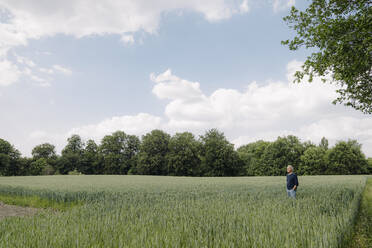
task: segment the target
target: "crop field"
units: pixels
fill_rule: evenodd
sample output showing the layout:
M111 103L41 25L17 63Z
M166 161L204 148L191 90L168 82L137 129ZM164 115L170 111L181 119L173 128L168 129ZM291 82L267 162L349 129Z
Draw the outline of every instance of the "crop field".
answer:
M313 176L299 177L300 186L298 190L296 200L288 199L285 190L285 177L192 178L180 177L134 176L41 176L39 177L0 177L0 196L15 197L34 197L63 204L74 203L73 207L61 210L46 209L31 217L16 217L6 218L0 221L0 247L229 247L347 247L352 235L353 226L360 199L366 180L366 176Z

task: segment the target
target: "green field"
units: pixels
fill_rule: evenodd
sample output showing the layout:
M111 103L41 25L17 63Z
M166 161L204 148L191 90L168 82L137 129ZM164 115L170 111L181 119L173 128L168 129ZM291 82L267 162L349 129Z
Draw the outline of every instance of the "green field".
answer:
M361 196L366 180L366 176L313 176L299 177L300 185L296 200L287 199L285 189L285 177L198 178L141 176L41 176L39 177L0 177L0 196L35 197L74 206L61 211L46 210L35 216L6 218L0 222L0 247L317 247L347 247L352 237L353 227Z

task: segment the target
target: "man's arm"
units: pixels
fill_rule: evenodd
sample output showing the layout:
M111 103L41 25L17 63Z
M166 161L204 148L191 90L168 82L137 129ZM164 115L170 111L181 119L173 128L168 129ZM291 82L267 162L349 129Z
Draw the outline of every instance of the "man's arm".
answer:
M295 178L295 184L293 188L293 190L296 190L298 185L298 179L296 174L294 180Z

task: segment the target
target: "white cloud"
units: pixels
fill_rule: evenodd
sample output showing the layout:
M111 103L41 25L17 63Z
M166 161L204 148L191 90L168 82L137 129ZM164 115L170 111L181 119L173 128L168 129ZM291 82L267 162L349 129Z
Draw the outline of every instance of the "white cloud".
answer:
M306 138L311 139L315 139L320 140L324 136L325 136L334 141L341 139L355 138L363 143L363 141L368 142L372 144L372 118L358 118L347 116L340 116L332 118L325 118L312 123L306 126L300 127L299 133Z
M191 131L197 134L202 134L205 130L216 127L223 131L237 146L260 139L269 140L274 140L279 136L294 134L305 140L311 140L317 144L324 135L333 143L340 139L356 139L363 143L365 151L372 151L372 122L371 118L339 105L335 106L331 102L335 97L336 86L331 84L324 84L318 77L311 83L303 82L299 84L292 83L294 72L300 69L302 63L298 61L291 61L287 66L287 82L266 82L266 84L250 83L243 92L235 89L217 89L210 95L206 95L201 91L199 83L186 80L172 74L170 69L157 75L151 73L150 78L155 84L152 91L154 95L160 99L169 101L164 110L165 117L158 117L147 114L140 114L136 116L130 116L114 117L96 124L74 129L68 133L78 133L86 137L100 137L119 129L129 133L142 134L156 128L160 128L172 133L179 131Z
M121 41L130 44L135 42L132 34L139 31L152 34L157 32L160 20L164 13L183 10L192 11L202 14L206 20L213 22L230 18L233 14L248 12L247 0L240 1L230 0L163 0L159 1L137 0L114 0L110 1L92 0L41 1L17 0L0 0L0 7L2 16L6 15L7 19L0 22L0 59L5 58L10 50L16 46L27 45L30 39L39 39L43 37L49 37L58 34L70 35L79 38L92 35L99 35L116 34L121 36ZM0 85L9 85L19 78L17 73L16 66L7 61L0 63L0 70L6 74L1 79ZM31 67L37 66L32 60L17 55L18 63ZM71 70L56 64L54 70L67 75L71 75ZM50 69L40 69L41 72L52 74Z
M3 23L0 22L0 56L5 56L11 47L22 45L27 45L27 37L28 36L23 33L22 28L18 28L17 24Z
M162 129L162 119L159 117L144 113L140 113L133 116L118 116L107 119L97 123L73 128L67 132L61 133L55 133L42 130L36 130L30 133L23 145L31 148L42 143L50 143L56 146L56 150L60 152L66 144L69 137L74 134L80 135L84 140L93 139L97 142L100 142L103 137L119 130L126 132L128 134L142 135L154 129ZM30 154L30 150L29 152L25 152L25 154Z
M72 70L68 68L61 65L54 65L50 68L46 68L40 67L39 70L40 72L51 75L56 73L60 73L68 76L71 75L72 75Z
M68 136L65 134L61 134L48 132L43 130L36 130L32 132L31 132L28 137L27 139L23 140L23 145L28 147L30 148L28 152L22 152L22 154L27 156L31 156L31 152L32 148L39 144L48 143L52 144L56 146L56 151L60 152L66 144L66 143Z
M135 42L134 37L133 35L129 35L125 34L127 35L122 35L121 37L121 41L126 44L133 44Z
M299 137L304 141L309 140L317 145L324 136L329 140L331 146L335 144L338 141L342 140L355 139L362 144L362 147L367 156L372 156L372 118L365 117L359 118L339 115L334 117L330 116L304 125L290 130L276 130L272 131L270 130L238 137L233 140L233 143L239 146L259 140L274 141L278 136L295 135Z
M340 139L354 138L365 144L365 151L372 151L372 119L367 116L357 113L340 105L336 106L330 103L336 96L336 86L331 84L325 84L317 77L311 84L305 81L300 84L293 84L293 73L301 68L302 62L292 61L287 65L287 82L268 82L262 86L255 82L250 83L244 91L233 89L218 89L208 96L204 95L200 89L200 84L182 79L172 74L170 70L158 75L151 74L152 81L156 82L152 92L160 99L170 99L165 109L167 119L163 127L170 132L189 130L200 134L209 128L217 127L225 132L229 138L239 145L260 139L273 140L279 136L293 134L305 140L311 140L317 143L324 136L329 138L332 143Z
M50 87L51 85L49 81L51 81L44 78L38 76L34 74L34 72L28 67L27 67L22 71L22 75L24 75L26 76L33 81L36 82L36 85L42 87Z
M241 13L247 13L249 10L250 9L248 4L248 0L244 0L239 7Z
M66 136L68 137L73 134L78 134L87 139L92 138L98 141L106 135L116 131L121 130L129 134L133 134L140 135L155 129L161 128L162 122L161 118L148 114L144 113L140 113L134 116L118 116L107 119L100 122L96 124L88 125L71 129Z
M279 12L287 9L295 5L295 0L274 0L273 3L273 11L275 12Z
M37 82L37 85L41 87L50 87L51 85L49 81L43 78L39 77L35 75L30 75L30 77L33 81Z
M71 75L72 73L71 69L64 67L60 65L53 65L53 69L58 72L66 75Z
M219 89L215 91L208 97L201 92L199 83L185 80L173 75L169 69L167 71L157 76L151 74L151 79L156 83L153 89L153 93L160 99L168 99L172 100L166 106L165 113L169 120L172 128L184 128L188 126L193 122L195 126L202 127L208 127L213 125L220 128L232 128L236 127L255 128L265 127L270 123L284 119L293 120L311 115L313 116L320 116L325 115L330 108L334 108L333 105L328 106L335 96L335 86L321 83L321 81L316 79L312 84L304 83L300 85L289 82L270 82L264 86L259 86L256 82L250 83L245 91L240 91L233 89ZM288 75L297 70L300 65L298 62L294 61L288 64Z
M43 67L39 68L39 71L47 74L54 74L54 70L49 68L41 68Z
M48 137L48 133L44 131L40 130L37 130L33 131L31 134L30 132L29 138L34 139L42 139Z
M66 75L71 75L72 73L71 69L64 67L60 65L55 65L51 68L46 68L40 67L33 61L31 59L14 54L15 62L9 60L7 55L0 56L0 86L8 86L18 81L22 76L26 77L32 81L36 82L36 86L47 87L51 86L50 81L53 79L43 77L39 72L51 75L57 72Z
M170 69L158 75L151 74L150 78L155 84L152 91L156 97L168 101L164 111L164 117L142 113L132 116L118 116L107 119L95 124L77 127L60 136L66 138L72 134L79 134L86 139L93 138L98 141L104 136L118 130L122 130L129 134L142 135L154 129L162 129L171 133L186 131L190 131L198 135L211 128L218 128L224 132L230 140L238 146L261 139L266 140L274 140L279 136L293 134L304 140L310 140L317 144L323 136L328 138L333 145L337 140L356 139L363 144L363 149L368 156L372 156L372 118L340 105L330 104L335 96L336 86L322 83L317 77L312 83L303 82L299 84L292 83L293 73L300 68L301 62L293 61L287 64L287 82L266 82L266 84L250 83L245 90L240 91L235 89L217 89L209 95L203 93L198 82L193 82L173 75Z
M243 3L229 0L165 0L153 2L145 0L114 0L110 1L90 0L43 1L36 1L21 0L17 1L9 0L2 0L0 4L11 14L12 18L10 18L3 28L3 36L10 36L4 42L9 45L20 44L26 44L29 38L36 39L45 36L51 36L60 33L77 37L81 37L91 35L117 34L121 35L142 30L149 33L153 33L157 30L162 14L171 11L184 9L201 13L209 21L216 21L229 18L241 9L247 10L247 2L243 0Z
M181 79L173 75L170 69L169 69L163 73L156 76L153 74L149 75L151 80L156 83L152 91L157 97L161 99L184 100L189 100L198 99L203 97L202 93L200 89L200 84L197 82L190 82L186 80Z
M24 64L30 67L35 67L36 65L33 61L28 58L20 56L17 56L16 54L17 60L17 62L21 64Z
M21 72L17 66L11 62L5 59L1 60L0 59L0 86L8 86L14 83L18 80L21 75Z

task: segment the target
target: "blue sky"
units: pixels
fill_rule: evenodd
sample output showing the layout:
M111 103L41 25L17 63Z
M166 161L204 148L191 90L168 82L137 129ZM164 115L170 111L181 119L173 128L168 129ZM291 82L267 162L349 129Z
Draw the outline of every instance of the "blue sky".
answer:
M304 7L305 1L284 0L250 1L211 0L201 1L168 0L154 1L62 1L25 1L0 0L1 17L0 36L0 93L0 137L8 140L27 156L35 145L45 142L52 142L60 151L69 135L78 132L84 139L93 138L99 141L104 135L120 129L126 132L141 135L155 128L160 128L170 133L190 131L198 135L210 128L218 127L236 146L259 139L273 140L280 135L293 134L316 143L325 135L333 143L341 139L355 138L362 143L366 153L372 157L372 118L340 105L335 106L330 103L335 96L335 86L320 83L293 85L290 81L293 73L310 52L304 49L294 52L279 44L281 40L291 38L294 34L282 20L293 4L300 8Z

